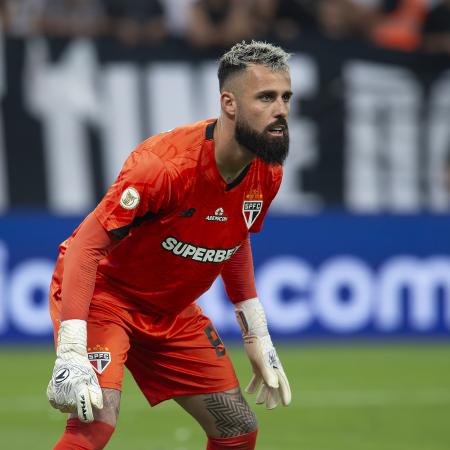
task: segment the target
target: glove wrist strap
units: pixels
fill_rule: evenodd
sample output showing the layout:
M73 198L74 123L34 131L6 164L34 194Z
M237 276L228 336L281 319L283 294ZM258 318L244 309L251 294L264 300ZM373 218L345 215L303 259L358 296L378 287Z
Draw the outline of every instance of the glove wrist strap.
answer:
M241 302L235 303L235 311L236 317L241 329L243 336L253 336L264 337L269 335L265 313L262 305L259 299L257 297Z
M58 338L57 355L60 356L64 353L69 352L74 352L83 356L87 356L86 345L87 347L87 322L83 320L75 319L62 321L58 332Z

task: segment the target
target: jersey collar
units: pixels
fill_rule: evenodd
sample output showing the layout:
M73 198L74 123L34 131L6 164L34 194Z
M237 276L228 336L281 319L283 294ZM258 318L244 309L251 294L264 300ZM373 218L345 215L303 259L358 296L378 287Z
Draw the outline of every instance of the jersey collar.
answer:
M239 176L230 183L226 183L221 176L216 164L214 154L214 142L213 138L214 134L214 130L217 123L217 119L207 125L205 131L205 139L206 149L208 153L208 159L212 159L208 165L213 169L208 172L212 175L214 179L219 181L221 184L223 189L227 192L238 186L242 182L249 171L251 169L252 163L249 163L239 175Z

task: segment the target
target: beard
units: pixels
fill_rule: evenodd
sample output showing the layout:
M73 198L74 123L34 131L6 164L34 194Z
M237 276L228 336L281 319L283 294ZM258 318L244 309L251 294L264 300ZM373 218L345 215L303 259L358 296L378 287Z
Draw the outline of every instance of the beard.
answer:
M248 150L265 163L272 165L282 165L287 157L289 149L289 134L286 119L280 118L274 123L267 127L261 132L259 132L251 128L248 123L242 120L237 120L235 130L235 138L237 142ZM281 136L271 136L268 130L278 125L284 125L285 127Z

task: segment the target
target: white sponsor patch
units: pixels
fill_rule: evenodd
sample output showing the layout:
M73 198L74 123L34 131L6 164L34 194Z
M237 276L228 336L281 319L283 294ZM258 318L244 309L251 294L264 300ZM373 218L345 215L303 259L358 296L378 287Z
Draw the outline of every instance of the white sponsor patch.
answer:
M128 187L122 194L120 200L120 204L123 208L131 210L137 207L139 203L140 199L140 197L138 191L133 187Z

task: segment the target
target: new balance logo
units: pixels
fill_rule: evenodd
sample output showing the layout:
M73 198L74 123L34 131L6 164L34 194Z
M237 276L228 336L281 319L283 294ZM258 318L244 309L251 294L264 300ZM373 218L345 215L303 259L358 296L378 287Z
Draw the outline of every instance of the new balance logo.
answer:
M191 217L195 214L196 210L195 208L190 208L185 210L184 210L179 213L178 216L181 217Z

